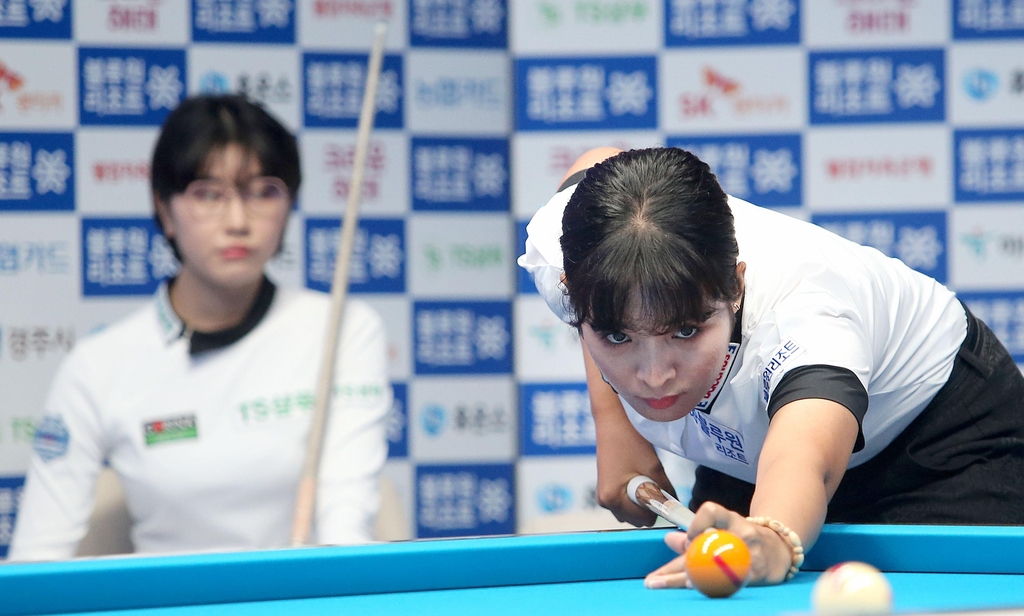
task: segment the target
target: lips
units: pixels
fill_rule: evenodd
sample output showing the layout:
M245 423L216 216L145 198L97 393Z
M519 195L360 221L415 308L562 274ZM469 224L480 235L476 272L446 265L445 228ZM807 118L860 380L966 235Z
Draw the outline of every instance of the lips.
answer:
M233 246L224 249L220 252L223 259L230 260L246 259L251 253L250 249L240 246Z
M662 410L670 407L676 403L680 397L679 395L670 396L656 399L643 398L644 402L653 409L658 410Z

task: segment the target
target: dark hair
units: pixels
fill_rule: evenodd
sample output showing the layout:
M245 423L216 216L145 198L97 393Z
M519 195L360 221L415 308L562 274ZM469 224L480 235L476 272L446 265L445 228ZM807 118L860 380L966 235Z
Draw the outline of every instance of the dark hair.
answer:
M708 166L691 153L675 148L655 148L622 152L589 169L567 204L563 217L561 243L568 300L576 327L587 321L597 332L630 330L663 334L685 324L703 322L712 314L715 302L736 300L740 289L736 274L738 247L728 198Z
M260 106L239 95L200 95L183 100L166 118L154 148L151 166L151 189L155 197L167 203L173 195L181 193L206 170L211 154L235 143L259 161L261 174L280 178L286 184L293 202L301 182L301 174L298 149L295 137L277 120ZM168 239L176 256L181 259L174 241ZM156 216L157 225L163 231L160 217Z

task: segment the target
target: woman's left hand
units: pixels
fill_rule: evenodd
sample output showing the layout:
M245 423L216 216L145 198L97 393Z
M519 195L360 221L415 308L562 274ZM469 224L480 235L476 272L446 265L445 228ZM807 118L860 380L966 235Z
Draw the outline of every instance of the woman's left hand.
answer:
M667 588L692 588L685 568L685 552L691 541L707 529L718 529L727 530L737 535L746 543L751 555L751 566L750 585L768 585L782 583L792 562L792 552L790 547L777 533L763 526L750 522L739 514L713 502L706 502L698 509L687 533L677 532L666 534L665 543L680 555L648 575L645 579L645 586L652 589Z

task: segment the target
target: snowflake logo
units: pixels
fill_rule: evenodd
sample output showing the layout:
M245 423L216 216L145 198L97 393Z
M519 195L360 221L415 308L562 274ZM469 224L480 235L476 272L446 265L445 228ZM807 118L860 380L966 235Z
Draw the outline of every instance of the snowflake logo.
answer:
M504 157L500 154L476 154L473 171L475 192L477 196L490 196L499 197L504 194L507 175L504 166Z
M901 64L897 68L894 86L899 106L905 109L916 105L925 108L934 107L936 94L941 88L941 83L936 75L934 64L924 64L916 67L908 64Z
M781 149L774 152L762 149L755 152L751 172L754 182L756 192L763 193L773 190L786 194L792 190L792 180L798 173L798 169L793 160L792 151L788 149Z
M508 518L508 514L511 503L511 498L509 484L506 479L501 478L493 480L480 479L479 483L478 502L479 519L481 523L494 522L505 522Z
M29 4L33 7L33 20L37 22L48 20L55 23L63 20L64 12L64 8L67 4L67 0L29 0Z
M470 17L472 21L474 31L479 33L500 34L503 27L504 11L499 0L475 0L470 9Z
M629 74L619 71L610 73L607 92L609 107L612 114L619 116L629 113L636 115L644 115L647 111L648 102L653 96L653 90L649 87L647 74L642 71L635 71Z
M756 30L763 31L772 28L779 30L788 30L791 23L791 17L796 11L794 4L791 0L753 0L750 6L750 11L753 25Z
M286 28L289 24L289 19L292 6L290 0L259 0L257 10L259 13L260 26L266 28L272 26L282 28Z
M146 86L146 91L150 98L150 108L155 110L161 108L172 109L178 105L184 87L179 77L179 67L171 65L165 68L158 66L151 66L149 70L149 76Z
M477 354L480 359L503 359L506 355L509 336L506 326L506 321L502 316L489 317L478 317L476 327L476 342Z
M370 240L369 251L367 258L372 278L397 278L401 272L403 253L399 236L395 234L384 235L373 235Z
M66 183L72 171L66 162L66 154L64 150L57 150L52 153L44 150L37 150L35 164L32 169L32 176L36 181L36 192L41 195L50 192L57 194L63 194L67 187Z
M943 253L942 243L938 238L937 229L932 226L917 229L906 227L901 228L899 232L899 240L896 246L896 254L905 264L914 269L929 270L936 268L938 256Z
M169 244L163 235L156 235L152 237L148 258L154 279L158 280L176 275L179 268L179 264Z
M398 76L396 71L385 71L380 74L375 102L377 111L388 113L397 113L401 94L401 88L398 81Z

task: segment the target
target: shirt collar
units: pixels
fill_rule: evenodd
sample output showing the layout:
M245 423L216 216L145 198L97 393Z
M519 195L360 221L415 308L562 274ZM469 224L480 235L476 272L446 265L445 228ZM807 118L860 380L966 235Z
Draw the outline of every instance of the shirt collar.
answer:
M254 301L248 312L239 324L225 329L211 332L200 332L189 329L176 313L171 304L169 294L170 287L173 283L173 278L161 284L156 295L156 307L162 338L166 344L170 344L180 338L186 338L189 342L189 354L193 356L209 351L226 347L238 341L254 329L264 318L268 312L276 292L276 286L264 275L260 288Z

